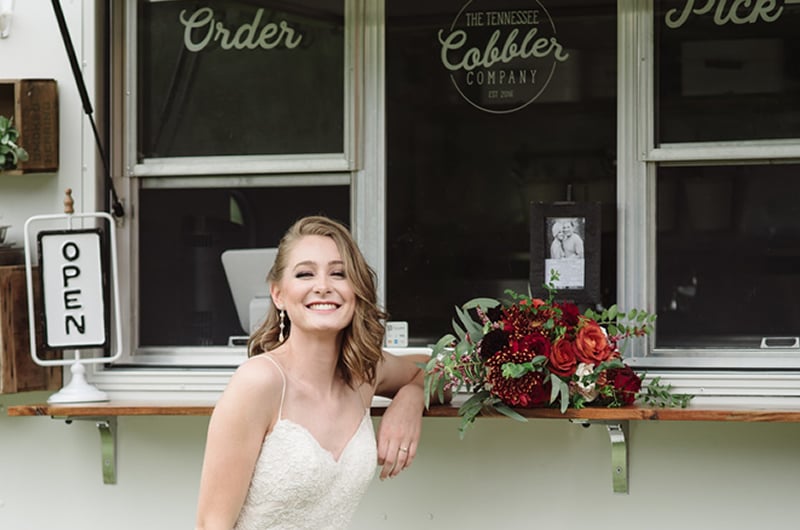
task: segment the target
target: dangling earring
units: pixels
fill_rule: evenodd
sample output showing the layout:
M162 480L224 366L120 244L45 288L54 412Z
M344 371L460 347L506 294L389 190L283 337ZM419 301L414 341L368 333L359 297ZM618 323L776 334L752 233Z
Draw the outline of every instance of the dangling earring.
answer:
M281 308L279 315L279 333L278 340L282 343L285 339L284 333L285 325L285 320L284 322L285 315L285 311Z

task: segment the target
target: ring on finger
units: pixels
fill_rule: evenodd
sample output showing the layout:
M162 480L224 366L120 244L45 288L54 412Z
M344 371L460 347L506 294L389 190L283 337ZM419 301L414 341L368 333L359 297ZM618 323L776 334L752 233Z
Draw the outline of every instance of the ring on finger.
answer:
M402 447L402 445L399 449L400 452L408 452L408 447Z

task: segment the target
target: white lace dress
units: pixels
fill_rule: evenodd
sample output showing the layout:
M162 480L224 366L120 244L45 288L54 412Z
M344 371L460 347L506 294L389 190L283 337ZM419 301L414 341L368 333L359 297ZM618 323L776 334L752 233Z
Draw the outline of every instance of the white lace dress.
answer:
M330 452L323 448L305 427L281 417L283 402L282 395L278 421L263 443L246 499L235 526L235 530L278 529L342 529L347 527L377 468L377 447L371 419L367 408L358 428L337 461ZM284 395L286 382L284 378Z

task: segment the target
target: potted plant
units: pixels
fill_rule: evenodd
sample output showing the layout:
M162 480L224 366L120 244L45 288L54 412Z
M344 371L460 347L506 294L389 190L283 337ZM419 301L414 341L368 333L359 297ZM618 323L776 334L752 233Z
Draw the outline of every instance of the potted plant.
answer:
M16 168L19 162L23 162L28 160L28 154L25 149L18 145L19 132L13 125L13 119L0 115L0 171L14 169Z

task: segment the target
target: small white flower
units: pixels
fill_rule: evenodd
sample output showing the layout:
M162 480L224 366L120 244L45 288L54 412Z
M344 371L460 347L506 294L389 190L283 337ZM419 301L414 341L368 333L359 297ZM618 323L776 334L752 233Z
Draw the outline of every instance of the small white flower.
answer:
M585 381L585 377L590 376L594 373L594 364L588 363L581 363L577 366L575 374L577 377L577 392L582 396L583 396L586 402L592 402L598 395L598 391L594 382L588 383Z

